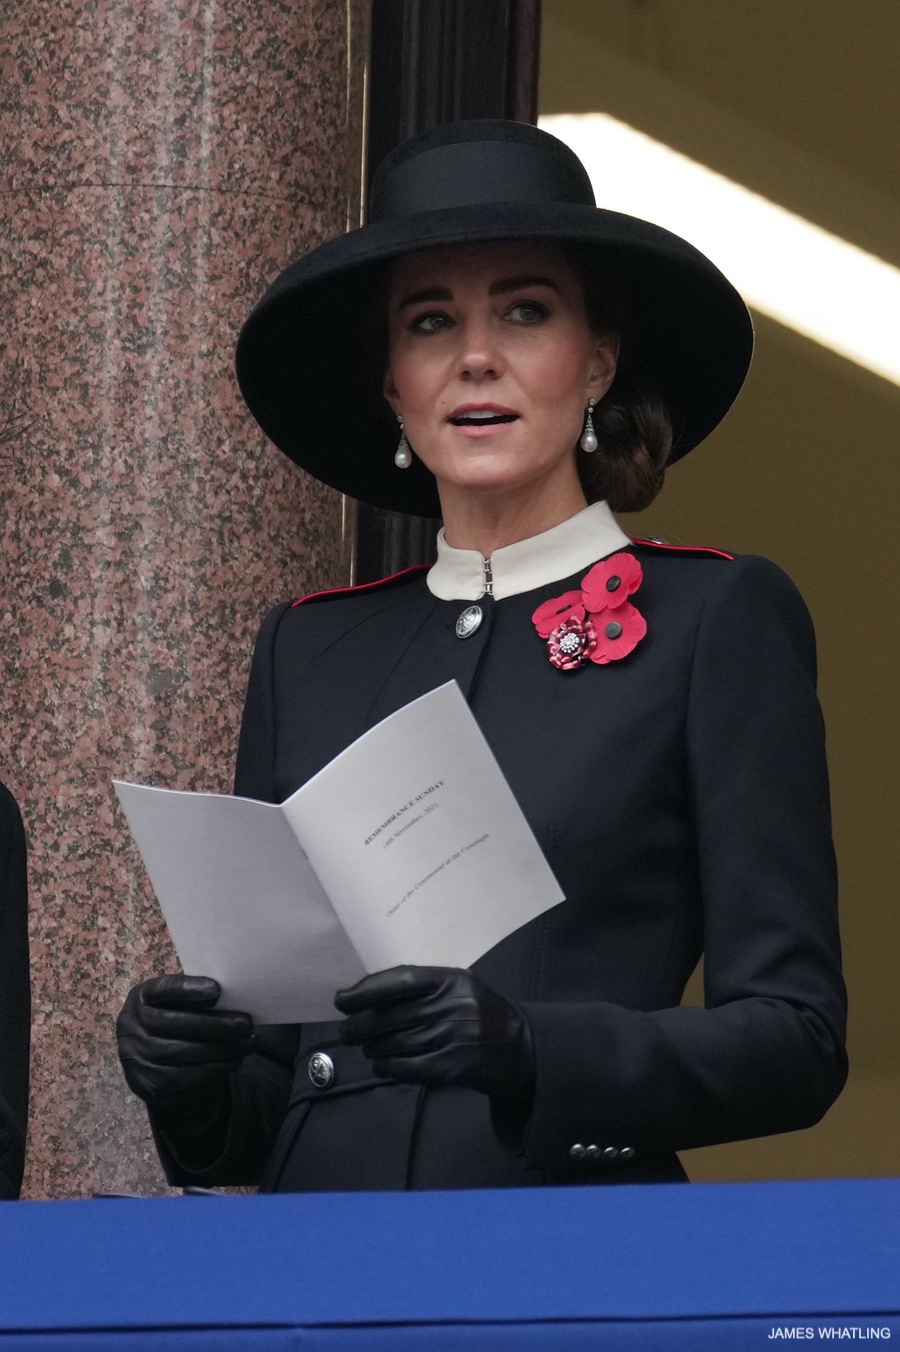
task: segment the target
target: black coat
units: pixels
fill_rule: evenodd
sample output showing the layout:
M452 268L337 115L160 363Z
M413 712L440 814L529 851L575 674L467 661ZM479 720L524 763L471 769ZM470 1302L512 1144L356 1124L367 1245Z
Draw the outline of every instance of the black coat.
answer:
M530 619L537 604L579 585L583 573L501 601L483 598L484 623L462 642L453 628L467 601L439 601L428 591L422 569L367 588L325 595L273 611L263 626L253 664L238 761L236 792L280 802L376 721L449 678L457 679L566 895L566 901L507 938L473 966L485 981L527 1010L536 1055L536 1093L524 1137L514 1138L477 1091L379 1082L358 1050L339 1046L335 1024L263 1030L266 1054L253 1056L233 1079L233 1111L215 1166L192 1170L176 1134L160 1143L169 1178L180 1183L254 1183L276 1190L490 1186L683 1179L675 1151L810 1126L821 1117L843 1086L845 1001L841 977L823 728L815 691L814 635L808 613L792 582L766 560L640 544L644 582L634 599L649 625L645 640L624 660L562 672L553 667ZM337 1066L334 1083L322 1092L309 1081L306 1064L313 1051L327 1050ZM679 1007L681 993L704 951L706 1009Z
M0 1198L13 1199L19 1196L24 1168L29 1082L30 996L27 916L26 845L21 817L13 795L0 783Z

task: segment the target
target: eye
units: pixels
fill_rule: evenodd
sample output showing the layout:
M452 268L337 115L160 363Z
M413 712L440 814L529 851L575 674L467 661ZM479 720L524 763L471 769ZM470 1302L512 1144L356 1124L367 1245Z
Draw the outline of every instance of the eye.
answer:
M534 325L539 324L550 315L550 311L546 306L539 302L532 300L523 300L514 304L507 313L507 317L518 323L526 325Z
M446 312L434 311L417 316L409 325L410 331L427 334L437 332L449 326L452 322Z

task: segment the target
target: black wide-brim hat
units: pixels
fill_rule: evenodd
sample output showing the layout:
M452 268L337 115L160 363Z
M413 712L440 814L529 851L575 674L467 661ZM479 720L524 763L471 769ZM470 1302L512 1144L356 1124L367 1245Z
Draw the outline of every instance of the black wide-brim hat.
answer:
M237 376L244 399L265 433L289 457L317 479L353 497L390 510L434 517L441 515L435 479L416 456L407 471L393 465L399 430L385 400L373 395L373 332L366 318L386 264L404 254L426 248L481 241L535 239L578 247L579 257L595 258L599 275L617 280L631 317L628 336L630 373L665 400L676 429L670 464L699 444L727 413L745 378L752 354L753 334L749 313L739 294L710 260L683 239L650 222L597 207L588 174L565 143L527 123L485 120L442 125L404 143L384 160L373 180L368 224L317 247L288 266L269 287L244 324L237 344Z

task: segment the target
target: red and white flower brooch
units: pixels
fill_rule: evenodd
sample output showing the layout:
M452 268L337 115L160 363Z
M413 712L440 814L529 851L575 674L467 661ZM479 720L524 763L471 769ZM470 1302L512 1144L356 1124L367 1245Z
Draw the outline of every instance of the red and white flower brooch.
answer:
M582 580L581 590L573 590L545 602L533 612L532 620L540 637L546 640L551 663L561 670L573 670L588 660L602 665L629 655L647 632L646 620L628 599L642 584L642 570L639 561L631 554L619 553L597 563Z

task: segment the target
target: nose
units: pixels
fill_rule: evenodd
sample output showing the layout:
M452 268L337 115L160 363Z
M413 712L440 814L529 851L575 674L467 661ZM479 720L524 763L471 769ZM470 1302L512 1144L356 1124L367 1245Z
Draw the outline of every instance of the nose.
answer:
M502 374L503 364L496 331L488 318L483 319L471 317L462 328L460 354L460 375L464 379L477 381L495 379Z

